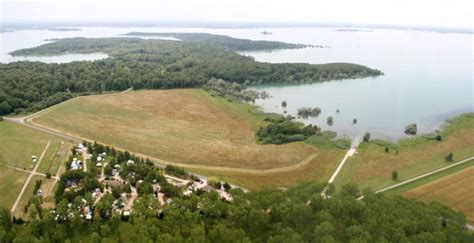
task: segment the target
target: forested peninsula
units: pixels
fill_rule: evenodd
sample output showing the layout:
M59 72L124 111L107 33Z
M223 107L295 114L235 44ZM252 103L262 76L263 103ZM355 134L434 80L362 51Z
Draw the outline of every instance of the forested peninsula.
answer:
M275 42L242 40L226 37L204 34L180 35L183 41L133 38L76 38L58 39L53 42L36 47L14 51L10 54L16 56L47 55L58 55L72 53L90 53L101 52L110 55L107 59L92 61L79 61L61 64L49 64L38 62L17 62L6 64L0 64L0 115L24 113L40 110L78 95L124 90L132 87L136 89L160 89L201 87L213 78L246 85L265 83L303 83L366 77L382 75L381 71L356 64L342 63L335 63L315 65L299 63L270 64L256 61L251 57L241 55L233 51L240 50L302 48L306 46ZM207 38L208 41L189 41L188 39L198 40Z

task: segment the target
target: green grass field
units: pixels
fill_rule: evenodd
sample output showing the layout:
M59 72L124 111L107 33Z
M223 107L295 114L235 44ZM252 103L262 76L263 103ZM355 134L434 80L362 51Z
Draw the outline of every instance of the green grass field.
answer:
M23 172L18 171L2 166L0 168L0 207L6 208L10 210L16 200L17 196L20 192L22 187L28 176L28 174Z
M175 90L135 91L111 95L80 97L41 114L31 120L36 124L51 128L87 139L96 141L167 162L171 162L195 171L200 171L207 175L217 175L241 185L247 185L252 188L279 185L290 185L299 180L328 178L344 151L334 148L319 148L301 142L282 145L259 145L255 138L255 130L267 123L263 120L264 115L254 106L237 102L231 102L219 97L213 97L203 90L193 89L180 89ZM302 167L296 168L303 173L295 173L288 177L284 172L260 173L247 173L247 170L258 171L285 168L291 172L294 166L302 163L309 158L313 158Z
M463 170L450 175L431 182L403 193L403 195L411 198L415 198L426 202L437 201L452 207L453 209L461 211L465 213L466 217L469 221L474 222L474 166L472 166Z
M374 143L362 143L358 149L358 153L349 159L340 174L336 179L335 184L340 186L346 183L352 182L356 183L362 188L380 189L395 184L399 182L448 165L450 163L445 161L445 156L451 152L454 154L454 161L459 161L474 156L474 114L466 114L453 119L447 122L441 132L443 139L442 141L431 140L420 136L415 138L407 139L402 140L396 145L397 149L390 149L389 153L385 153L385 147ZM391 173L396 170L399 173L398 180L395 181L391 179Z
M37 172L45 172L50 168L54 174L59 167L64 163L64 156L60 157L56 157L57 149L62 142L61 148L68 152L72 146L71 142L64 141L54 136L7 121L2 121L0 124L0 194L0 207L11 208L28 176L28 172L17 171L8 166L16 167L21 169L32 170L35 164L32 161L31 156L35 155L39 158L49 141L50 145L47 149L39 167ZM27 190L21 200L21 202L30 198L30 194ZM33 186L34 180L31 180L28 187ZM17 211L20 210L20 206L18 206Z

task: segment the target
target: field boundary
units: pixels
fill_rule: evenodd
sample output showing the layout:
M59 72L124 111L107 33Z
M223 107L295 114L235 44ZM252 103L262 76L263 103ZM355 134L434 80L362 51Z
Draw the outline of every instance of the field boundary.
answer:
M386 187L382 189L376 191L375 193L378 193L388 191L399 187L410 183L424 178L438 173L463 164L469 162L474 159L474 157L471 157L455 163L438 169L415 177L396 184L391 186Z

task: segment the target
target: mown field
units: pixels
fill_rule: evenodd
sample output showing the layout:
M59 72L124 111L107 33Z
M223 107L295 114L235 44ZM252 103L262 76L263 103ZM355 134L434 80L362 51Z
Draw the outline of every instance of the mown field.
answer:
M32 170L35 164L32 161L31 156L35 155L39 158L49 142L50 144L44 155L40 165L37 171L44 173L49 171L54 175L62 164L69 151L72 146L70 142L64 141L56 137L7 121L2 121L0 124L0 193L0 207L11 208L26 180L29 174L26 172L14 170L12 167L28 170ZM21 200L20 204L26 203L33 193L27 190ZM31 180L28 186L32 188L35 180ZM58 158L57 154L58 150L63 152ZM18 206L17 211L21 209Z
M274 180L279 180L278 185L289 185L301 179L319 179L328 177L336 165L343 150L326 148L322 149L301 142L282 145L263 145L256 143L255 130L266 124L261 113L256 107L236 102L231 102L219 97L213 97L203 90L193 89L178 89L174 90L134 91L112 95L82 97L63 104L32 119L35 124L52 128L87 139L93 140L157 159L163 162L169 162L183 166L194 171L198 170L209 174L221 176L241 185L247 185L253 188L273 185ZM307 175L300 177L296 171L294 176L287 176L283 171L291 171L296 169L301 170ZM244 181L249 177L251 181Z
M471 167L421 186L403 193L403 195L411 198L415 198L426 202L437 201L447 205L456 210L463 211L469 221L474 222L474 167Z
M474 156L474 114L470 113L454 118L447 122L440 132L442 136L442 141L438 141L434 139L430 139L420 136L414 138L401 140L398 144L387 145L390 147L389 153L384 152L386 145L381 145L375 142L363 143L358 147L358 153L349 159L340 174L336 179L336 184L341 185L350 182L357 183L360 187L365 188L380 189L395 184L399 182L448 165L453 162L446 162L445 158L451 151L454 155L453 161L459 161ZM398 180L391 180L392 171L398 171Z

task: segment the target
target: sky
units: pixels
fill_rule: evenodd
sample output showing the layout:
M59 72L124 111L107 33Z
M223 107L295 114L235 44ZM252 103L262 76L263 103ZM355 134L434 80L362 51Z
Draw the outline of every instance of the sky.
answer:
M419 26L473 28L473 0L180 0L81 0L0 0L0 23L35 22L98 22L107 24L115 22L138 21L214 22L219 23L227 22L292 23L340 23Z

